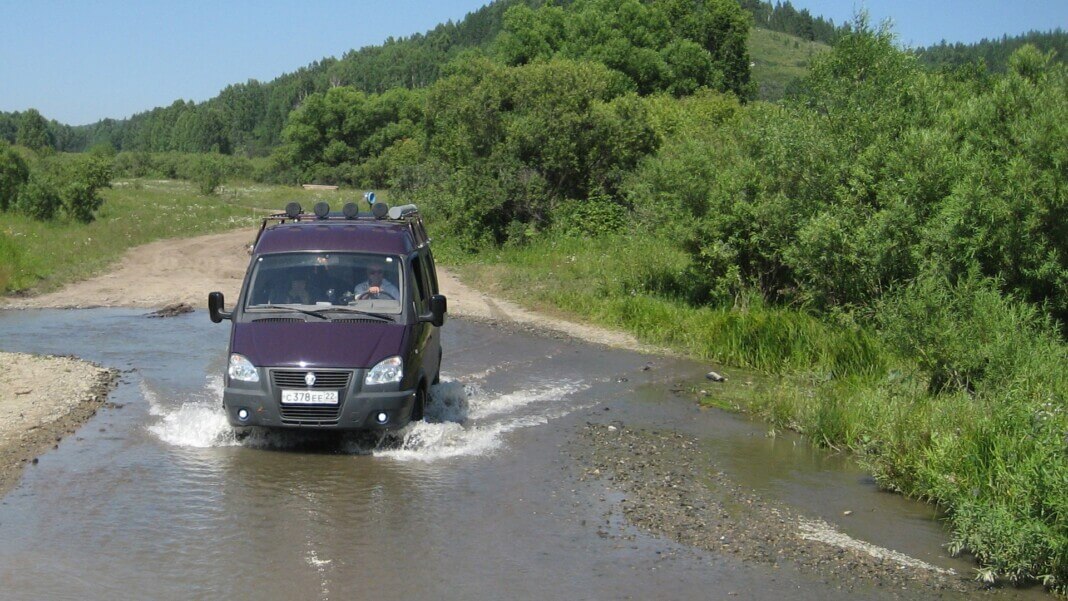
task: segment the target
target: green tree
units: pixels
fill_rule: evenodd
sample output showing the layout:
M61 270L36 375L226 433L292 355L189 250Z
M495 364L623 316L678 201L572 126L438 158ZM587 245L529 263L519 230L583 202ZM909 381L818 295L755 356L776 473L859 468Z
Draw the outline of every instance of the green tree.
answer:
M0 211L5 211L15 206L21 187L28 181L30 173L25 161L5 143L0 143Z
M700 87L711 87L749 98L753 92L749 79L748 34L750 23L748 15L733 0L666 0L652 4L635 0L577 0L566 7L546 5L533 9L523 5L514 6L505 13L504 29L494 45L497 53L508 65L521 65L557 57L598 62L627 76L634 90L642 95L668 90L677 95L689 94Z
M213 194L223 181L224 169L223 165L219 157L211 154L204 154L196 157L193 167L193 178L197 185L200 192L205 196Z
M111 186L112 169L110 160L90 156L81 159L64 169L63 183L58 194L64 211L69 218L84 223L92 222L104 201L99 193L99 189Z
M35 150L50 149L55 147L55 141L53 135L45 118L35 109L30 108L20 115L18 123L18 132L16 138L16 143Z
M38 173L32 173L27 183L20 188L19 195L15 205L17 211L34 219L45 221L52 219L62 205L62 200L59 195L54 184L46 177Z

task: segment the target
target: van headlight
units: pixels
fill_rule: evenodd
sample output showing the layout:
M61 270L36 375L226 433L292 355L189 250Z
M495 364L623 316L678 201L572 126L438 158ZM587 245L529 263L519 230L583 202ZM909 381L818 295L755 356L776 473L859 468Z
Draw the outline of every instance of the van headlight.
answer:
M235 353L230 355L228 373L231 379L247 382L259 382L259 377L258 372L254 365L246 358L242 355Z
M368 371L365 377L364 385L376 385L401 382L403 375L403 362L400 356L392 356L381 361Z

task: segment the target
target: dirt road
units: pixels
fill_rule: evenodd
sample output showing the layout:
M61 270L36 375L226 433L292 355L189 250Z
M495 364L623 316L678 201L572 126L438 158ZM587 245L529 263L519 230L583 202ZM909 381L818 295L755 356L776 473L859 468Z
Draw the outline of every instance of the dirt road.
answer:
M31 298L7 299L0 301L0 309L122 307L157 309L168 304L185 303L201 308L205 308L208 291L222 291L230 304L236 300L249 259L247 249L255 233L246 229L186 239L164 240L131 249L109 273L72 284L59 291ZM449 314L489 321L511 322L617 348L654 352L664 351L644 346L627 334L535 314L505 300L494 298L471 289L446 270L439 268L439 279L442 293L448 298Z

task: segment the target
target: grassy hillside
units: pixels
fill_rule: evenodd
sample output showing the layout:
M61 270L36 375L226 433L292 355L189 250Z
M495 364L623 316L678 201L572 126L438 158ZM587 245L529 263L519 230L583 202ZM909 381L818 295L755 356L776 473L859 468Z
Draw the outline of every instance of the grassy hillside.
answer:
M752 65L752 79L758 85L758 98L771 101L781 99L788 84L792 81L806 75L814 57L831 49L828 45L818 42L811 42L785 33L775 32L766 29L754 28L751 32L748 45Z

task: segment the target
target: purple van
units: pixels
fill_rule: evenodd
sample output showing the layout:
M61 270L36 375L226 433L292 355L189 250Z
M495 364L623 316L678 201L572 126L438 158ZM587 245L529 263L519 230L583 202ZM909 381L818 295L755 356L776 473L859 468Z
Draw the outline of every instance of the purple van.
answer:
M208 294L211 321L232 320L223 402L230 424L239 430L250 427L335 429L340 430L395 429L422 418L430 385L438 381L442 354L439 331L446 312L446 298L439 294L434 261L422 219L414 204L391 208L377 202L370 213L359 213L355 203L346 204L342 213L332 213L326 203L318 203L312 215L304 213L298 203L289 203L285 212L265 219L252 250L252 257L236 305L227 313L221 292Z

